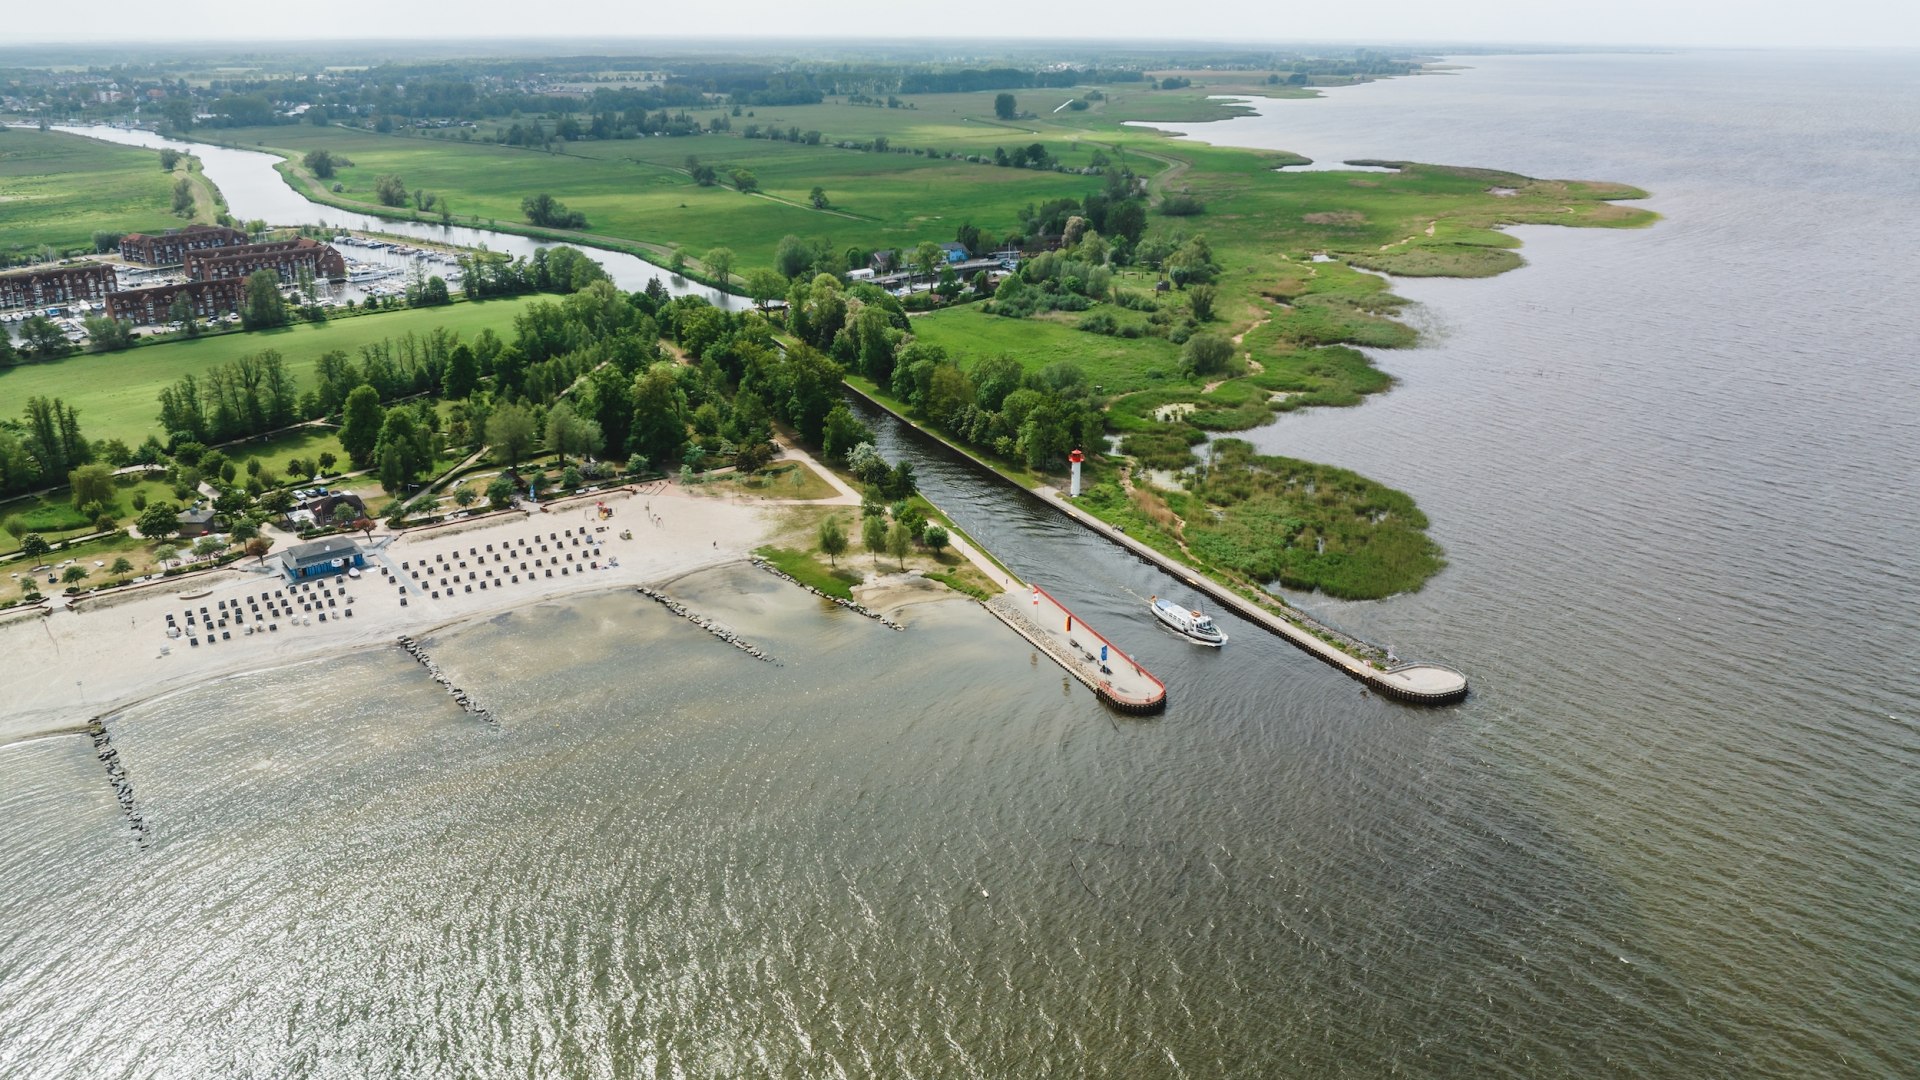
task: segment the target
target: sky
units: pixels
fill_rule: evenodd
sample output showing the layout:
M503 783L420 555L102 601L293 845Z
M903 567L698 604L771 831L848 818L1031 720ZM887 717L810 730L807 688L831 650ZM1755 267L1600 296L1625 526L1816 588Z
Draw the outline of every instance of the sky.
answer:
M665 36L791 36L811 39L961 37L976 39L1182 39L1260 43L1668 45L1673 46L1920 48L1920 1L1903 0L1622 0L1583 5L1537 0L1316 0L1213 0L1190 8L1157 0L1110 0L1096 4L1055 0L966 0L960 3L876 3L871 0L730 0L701 3L639 3L629 0L462 0L458 3L323 7L244 0L92 0L76 7L22 2L0 17L0 48L9 43L307 39L512 38L525 42L531 22L539 36L638 38Z

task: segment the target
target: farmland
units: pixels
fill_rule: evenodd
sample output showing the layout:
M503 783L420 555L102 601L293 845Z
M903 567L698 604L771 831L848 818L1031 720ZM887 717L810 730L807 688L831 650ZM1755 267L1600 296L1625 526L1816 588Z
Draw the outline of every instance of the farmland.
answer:
M61 253L82 248L91 250L93 232L158 231L184 223L170 213L173 177L161 170L155 152L118 146L56 132L12 128L0 130L0 252L18 256L47 247Z

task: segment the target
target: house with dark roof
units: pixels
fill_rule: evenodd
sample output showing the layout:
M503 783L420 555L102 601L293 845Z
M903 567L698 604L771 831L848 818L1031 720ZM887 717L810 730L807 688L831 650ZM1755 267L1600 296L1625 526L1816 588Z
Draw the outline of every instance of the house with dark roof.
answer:
M357 541L344 537L336 536L289 548L280 557L283 570L291 581L309 580L345 572L350 567L364 567L365 559Z
M182 537L194 537L203 536L212 532L215 513L211 508L182 510L176 516L177 530Z

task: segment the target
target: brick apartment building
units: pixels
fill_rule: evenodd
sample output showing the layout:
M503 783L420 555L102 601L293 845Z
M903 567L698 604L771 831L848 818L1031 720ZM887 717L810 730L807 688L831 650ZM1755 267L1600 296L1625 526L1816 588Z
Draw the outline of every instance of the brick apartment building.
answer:
M206 319L237 312L243 303L245 292L245 279L225 279L212 281L194 281L111 293L105 298L108 316L142 325L162 323L171 320L171 308L177 296L185 295L196 317Z
M309 270L316 279L343 279L346 275L345 259L329 245L303 237L293 240L228 247L191 252L184 258L184 269L189 279L199 281L242 279L259 270L270 269L278 272L283 282L295 281L301 269Z
M113 267L102 264L89 264L77 266L52 268L0 275L0 308L39 307L83 300L102 301L117 287Z
M197 224L158 235L132 233L122 239L119 250L122 258L130 262L154 266L176 265L182 263L189 253L247 244L248 237L245 232L227 227Z

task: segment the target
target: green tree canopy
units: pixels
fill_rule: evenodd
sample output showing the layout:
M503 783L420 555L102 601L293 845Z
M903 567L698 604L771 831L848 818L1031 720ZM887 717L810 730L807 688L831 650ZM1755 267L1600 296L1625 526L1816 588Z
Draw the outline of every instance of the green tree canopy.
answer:
M507 465L523 459L534 444L535 434L533 417L523 406L509 403L494 410L487 420L487 440L493 447L498 459Z
M250 274L246 281L245 296L241 312L243 325L249 330L284 326L288 320L287 307L280 291L280 280L277 271L264 269Z
M829 556L831 565L837 566L837 557L846 552L848 540L843 523L838 515L834 513L821 521L818 533L819 549Z
M338 438L355 468L365 468L373 463L384 418L378 392L373 386L362 383L347 395L343 408L343 419Z

